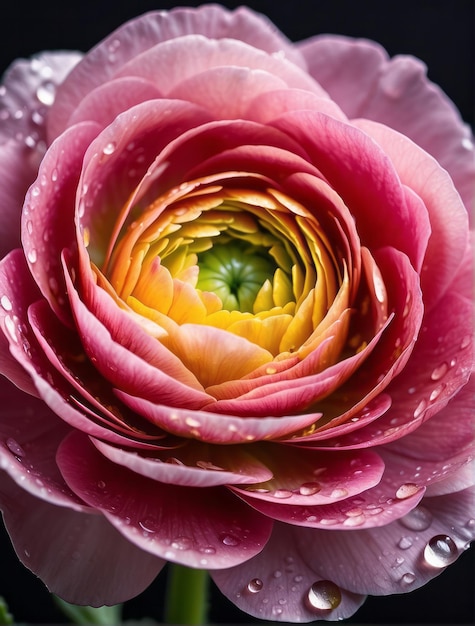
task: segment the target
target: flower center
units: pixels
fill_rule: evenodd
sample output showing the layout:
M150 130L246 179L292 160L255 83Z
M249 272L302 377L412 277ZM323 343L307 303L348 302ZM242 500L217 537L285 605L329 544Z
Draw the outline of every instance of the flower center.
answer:
M233 240L227 243L216 244L210 249L198 255L199 274L197 288L214 293L221 299L224 309L230 311L253 312L253 308L256 297L263 284L272 277L277 268L276 264L263 247L250 244L242 240Z

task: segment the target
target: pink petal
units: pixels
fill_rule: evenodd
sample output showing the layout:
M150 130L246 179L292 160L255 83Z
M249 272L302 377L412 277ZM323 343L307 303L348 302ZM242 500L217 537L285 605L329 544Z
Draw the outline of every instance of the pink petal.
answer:
M60 319L69 320L70 316L65 296L65 285L62 277L61 252L64 248L75 249L74 213L75 199L84 153L87 147L96 134L98 127L92 123L85 123L72 128L59 138L49 149L41 163L36 182L30 188L26 197L22 217L22 242L31 272L42 292Z
M39 157L46 147L45 138L45 120L49 108L54 100L57 87L62 83L67 75L83 56L78 52L60 51L62 52L45 52L36 55L28 60L20 59L15 61L7 70L3 78L1 94L2 109L0 139L7 137L13 138L34 150Z
M299 548L305 555L306 560L312 563L317 573L356 593L365 593L373 595L382 595L408 592L425 584L443 571L443 567L430 566L424 559L424 549L428 542L439 535L448 536L456 545L453 557L458 556L474 537L474 490L469 490L435 498L424 498L419 506L400 519L384 526L361 530L355 529L350 532L335 532L330 534L325 530L297 529L292 532Z
M332 579L328 576L317 573L318 557L312 560L306 546L297 541L300 532L304 532L311 542L309 532L316 533L320 531L307 531L282 524L275 524L269 541L261 553L245 563L229 569L213 571L211 575L221 592L246 613L265 620L289 622L308 622L316 620L341 620L351 616L364 603L365 595L356 595L340 587L341 598L340 603ZM315 595L309 592L314 583L316 592L327 590L337 606L332 609L316 608L319 604ZM328 537L328 531L321 534ZM309 601L309 596L313 601L313 605ZM314 552L310 542L311 553Z
M20 391L2 378L0 382L0 398L2 409L0 416L0 465L20 487L35 496L51 503L81 511L87 508L67 487L55 463L56 450L64 437L70 432L70 428L49 410L43 402Z
M354 123L375 139L392 161L403 183L407 185L421 197L429 213L431 232L421 274L421 282L426 306L429 310L451 284L464 255L466 248L468 225L468 216L451 179L435 160L404 136L380 124L364 120L358 120Z
M404 189L390 160L371 138L354 127L319 113L297 111L288 113L273 121L272 125L288 134L302 146L313 163L342 198L354 217L362 245L371 250L390 245L406 253L415 267L420 266L430 232L430 227L425 208L422 203ZM380 208L376 213L373 209L376 205Z
M273 517L272 511L295 506L311 507L337 502L356 495L378 484L383 474L384 464L379 456L371 451L346 452L336 452L328 453L284 445L274 444L256 449L256 456L262 459L272 473L271 478L256 485L248 487L233 487L233 491L259 510L263 502L265 514ZM287 513L278 511L277 518L282 514Z
M124 78L110 81L97 87L92 91L88 93L73 112L68 122L68 127L83 121L95 121L103 128L110 124L119 114L144 101L158 99L161 95L159 90L149 82L136 78Z
M88 92L111 79L123 65L157 43L192 33L202 34L213 39L226 38L234 38L271 53L286 57L291 61L304 67L304 63L301 56L283 35L277 31L267 18L257 15L245 7L241 7L231 12L216 4L195 9L178 8L168 12L160 11L146 14L128 22L115 31L88 53L82 63L77 66L59 92L49 122L49 135L52 139L63 131L71 114Z
M151 480L107 460L83 435L75 434L63 442L57 458L58 464L67 483L92 506L102 512L124 537L144 550L171 561L194 567L210 569L233 566L250 558L262 550L271 532L272 521L256 513L249 507L220 487L201 489L171 486Z
M250 416L240 417L201 410L194 411L166 406L126 394L120 390L116 390L116 395L122 402L154 424L173 434L206 442L216 444L247 443L251 441L269 440L287 436L294 432L299 431L319 419L320 414L294 415L279 417L256 417Z
M22 563L43 580L51 592L74 604L83 604L93 606L110 605L123 602L137 595L149 586L164 565L164 561L141 550L125 539L101 515L90 515L51 505L27 494L2 473L0 477L0 491L5 523L18 556Z
M202 446L196 443L182 447L177 452L179 459L173 456L173 449L169 454L150 457L139 455L135 452L126 451L97 440L91 440L99 451L112 462L128 468L138 474L163 483L191 487L213 487L218 485L259 483L268 480L272 477L272 473L253 453L252 449L245 450L242 446L235 446L225 449L220 446Z
M426 66L418 60L408 56L399 56L389 60L384 50L373 42L330 36L320 36L302 43L297 47L306 59L311 73L350 118L361 117L381 122L409 137L433 156L449 172L469 211L474 205L475 165L473 136L469 126L463 123L455 106L439 88L426 78Z
M0 257L4 256L11 250L20 246L20 230L21 212L26 192L36 175L36 163L31 157L29 150L26 146L13 140L8 139L1 145L0 152L0 204L2 208L0 215L0 228L2 235L0 242Z

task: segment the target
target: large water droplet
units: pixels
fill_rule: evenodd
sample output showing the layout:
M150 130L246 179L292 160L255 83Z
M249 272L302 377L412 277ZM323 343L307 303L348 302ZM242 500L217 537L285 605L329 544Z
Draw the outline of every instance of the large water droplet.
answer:
M413 483L407 483L400 486L396 493L396 499L405 499L417 493L419 489L417 485Z
M301 485L299 489L300 494L304 496L309 496L313 495L317 493L321 490L321 486L319 483L315 482L309 482Z
M437 381L441 379L447 372L449 368L448 364L445 362L439 366L434 369L431 375L431 379L434 381Z
M9 298L5 295L6 294L2 295L0 299L0 303L2 307L5 311L11 311L12 309L12 304Z
M314 583L309 590L307 596L307 601L310 608L322 611L330 611L338 607L341 602L341 590L333 581L323 580Z
M413 540L409 537L405 536L403 536L398 543L398 547L403 550L409 549L413 544Z
M56 87L54 83L50 81L46 81L40 85L36 91L36 95L39 101L43 104L47 106L51 106L55 99L56 91Z
M114 142L110 142L106 144L103 149L103 154L106 155L112 155L116 148L116 144Z
M262 590L263 586L263 582L259 578L255 578L248 582L247 588L249 592L254 594L259 592Z
M403 585L408 585L412 584L415 580L416 578L415 574L411 572L406 572L401 578L401 583L405 584Z
M278 489L272 492L272 496L279 499L287 499L291 497L293 495L291 491L284 489Z
M411 530L418 531L422 531L428 529L432 522L432 515L430 511L426 508L422 506L418 506L406 515L400 519L400 523L407 528Z
M448 535L438 535L431 538L425 547L424 552L424 559L429 565L435 568L443 568L451 564L457 559L458 551L456 544Z

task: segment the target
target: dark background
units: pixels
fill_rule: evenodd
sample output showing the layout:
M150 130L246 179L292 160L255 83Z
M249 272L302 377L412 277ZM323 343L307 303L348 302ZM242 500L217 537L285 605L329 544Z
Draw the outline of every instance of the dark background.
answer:
M393 55L402 53L415 55L427 63L429 77L441 86L459 108L465 121L474 125L474 30L475 6L472 0L320 0L250 0L247 4L256 10L267 14L290 39L298 40L320 33L330 32L377 40ZM44 49L75 49L86 51L126 20L146 11L157 9L166 9L182 4L197 6L200 2L171 2L156 0L82 0L48 1L18 0L8 4L0 19L0 75L16 57L26 57ZM475 620L475 569L473 547L439 577L423 588L406 595L370 599L349 622L363 624L473 624ZM64 621L42 584L17 561L5 531L0 522L0 594L6 598L17 620L32 623L58 623ZM124 618L129 619L150 616L160 619L165 578L162 574L149 589L125 607ZM210 618L213 623L249 623L253 620L239 611L217 592L213 590ZM244 2L222 1L225 6L233 8Z

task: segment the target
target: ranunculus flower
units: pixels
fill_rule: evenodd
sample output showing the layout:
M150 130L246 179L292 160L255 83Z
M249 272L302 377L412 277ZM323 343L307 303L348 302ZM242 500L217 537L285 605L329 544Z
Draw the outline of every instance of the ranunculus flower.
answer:
M55 592L72 603L97 605L121 602L145 589L167 561L209 570L220 590L245 611L266 620L303 621L344 618L354 613L368 595L400 593L420 587L454 560L474 536L473 429L471 257L467 211L473 195L475 172L472 136L445 95L426 79L424 65L409 56L391 59L374 43L324 35L293 45L264 18L242 8L232 12L213 5L148 14L124 25L82 58L74 53L45 54L12 65L1 88L0 167L1 241L0 288L2 373L0 431L1 508L18 556Z

